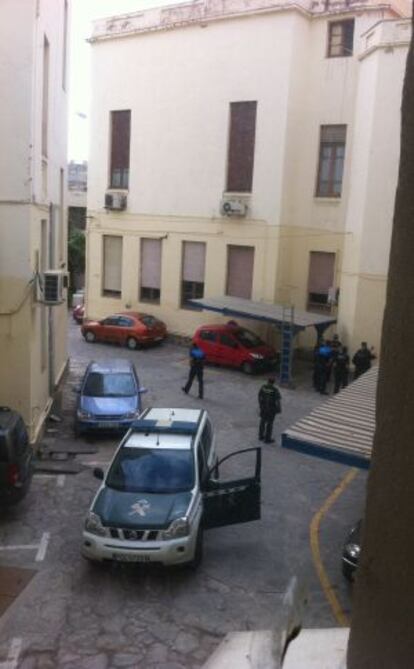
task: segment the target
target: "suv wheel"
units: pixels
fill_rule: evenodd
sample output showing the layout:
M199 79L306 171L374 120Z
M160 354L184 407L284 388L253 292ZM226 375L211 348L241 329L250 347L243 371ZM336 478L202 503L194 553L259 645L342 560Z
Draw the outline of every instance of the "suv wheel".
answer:
M200 525L197 536L194 554L192 560L187 563L187 566L191 569L197 569L201 563L203 555L203 530Z
M85 334L85 340L89 343L94 343L96 339L96 337L95 333L91 331L87 331Z

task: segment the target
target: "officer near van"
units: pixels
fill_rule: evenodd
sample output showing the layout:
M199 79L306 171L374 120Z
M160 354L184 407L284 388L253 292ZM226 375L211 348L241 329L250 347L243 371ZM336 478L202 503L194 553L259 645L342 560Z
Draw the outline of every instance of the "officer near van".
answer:
M203 375L205 358L205 354L199 346L194 342L193 342L189 352L190 358L190 367L188 379L186 385L182 389L187 395L196 376L198 381L199 398L203 400L203 392L204 388L203 383Z
M275 384L275 379L271 376L264 385L259 389L258 398L260 413L259 440L268 443L274 443L275 440L272 437L272 432L274 420L276 415L281 412L281 396L279 391Z
M345 388L348 384L349 378L349 372L350 358L348 354L348 350L346 346L341 346L337 352L333 362L334 382L334 394L338 393L341 388Z
M358 378L367 371L371 368L371 361L376 358L375 353L374 355L372 346L369 350L368 347L367 342L362 342L361 347L354 355L352 361L355 367L354 375L354 379Z

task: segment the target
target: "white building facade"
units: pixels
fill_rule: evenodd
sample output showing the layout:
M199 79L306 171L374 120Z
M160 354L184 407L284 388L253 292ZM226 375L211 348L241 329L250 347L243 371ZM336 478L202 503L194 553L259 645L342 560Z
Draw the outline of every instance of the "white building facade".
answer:
M337 315L339 336L353 348L364 338L378 347L384 301L393 206L399 155L399 106L410 27L404 17L409 9L404 3L352 2L322 2L282 3L277 0L207 0L97 21L91 39L93 58L93 100L88 192L87 315L95 317L131 308L154 313L166 321L171 331L190 336L199 323L218 319L190 308L190 297L236 296Z
M0 206L0 405L6 405L22 413L33 441L38 435L51 404L53 392L63 373L67 362L65 289L60 305L49 307L40 301L43 272L52 268L65 274L67 258L66 218L67 110L67 50L70 0L4 0L0 6L0 32L2 47L0 54L0 85L3 92L1 105Z

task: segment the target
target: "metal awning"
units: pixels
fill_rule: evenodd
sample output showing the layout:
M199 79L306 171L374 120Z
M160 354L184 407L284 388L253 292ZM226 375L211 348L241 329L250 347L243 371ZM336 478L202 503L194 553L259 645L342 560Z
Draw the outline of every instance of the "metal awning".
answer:
M272 304L228 296L221 297L194 299L190 301L194 304L204 309L217 312L227 316L236 316L242 318L252 319L281 326L286 320L290 318L291 306L287 306L276 304ZM325 328L336 322L336 318L327 315L314 313L294 308L293 311L293 326L296 331L304 330L307 327L312 326Z
M215 298L206 298L189 300L194 304L204 309L214 311L227 316L233 316L255 320L271 324L279 328L282 337L280 371L280 383L289 385L291 378L291 366L293 343L293 337L300 331L310 326L315 326L319 338L327 327L336 322L335 318L322 314L313 313L298 309L292 306L265 303L229 296L223 296Z
M308 454L349 465L368 469L371 456L375 427L376 392L378 376L378 367L374 367L342 391L315 409L308 415L295 423L282 434L282 446Z

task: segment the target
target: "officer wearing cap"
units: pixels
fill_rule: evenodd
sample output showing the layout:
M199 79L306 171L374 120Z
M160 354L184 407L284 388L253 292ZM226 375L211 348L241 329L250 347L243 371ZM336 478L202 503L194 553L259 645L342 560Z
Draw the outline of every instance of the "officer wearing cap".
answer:
M260 411L259 440L263 441L266 443L274 443L272 436L273 425L276 414L281 413L281 396L279 391L275 384L275 377L270 377L264 385L259 389L258 399Z

